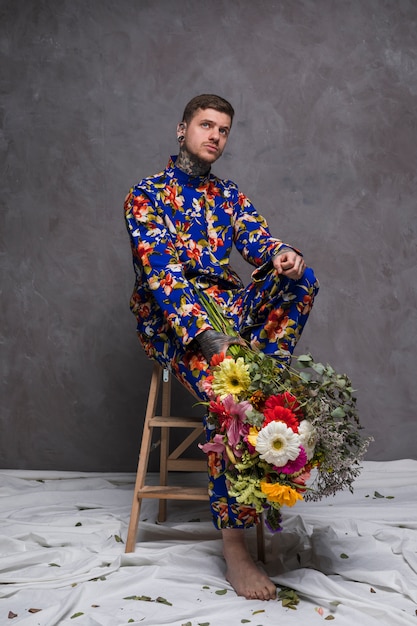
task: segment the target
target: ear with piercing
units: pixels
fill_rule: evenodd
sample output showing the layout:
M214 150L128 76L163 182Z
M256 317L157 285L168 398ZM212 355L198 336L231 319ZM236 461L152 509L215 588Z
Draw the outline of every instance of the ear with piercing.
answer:
M177 135L177 140L180 144L185 138L184 132L185 128L185 124L183 123L179 123L181 124L178 124L177 132L181 133Z

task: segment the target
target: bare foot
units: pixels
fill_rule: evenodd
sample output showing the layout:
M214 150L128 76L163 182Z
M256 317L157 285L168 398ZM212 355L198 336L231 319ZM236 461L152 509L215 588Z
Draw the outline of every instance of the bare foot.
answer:
M245 531L242 529L225 529L222 531L223 543L223 553L227 565L226 578L228 582L232 585L237 595L250 599L268 600L276 598L276 586L263 571L261 571L255 563L248 550L245 539Z

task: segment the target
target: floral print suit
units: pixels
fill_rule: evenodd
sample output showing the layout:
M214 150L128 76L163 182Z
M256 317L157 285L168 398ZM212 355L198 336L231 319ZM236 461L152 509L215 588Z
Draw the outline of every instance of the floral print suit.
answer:
M195 288L206 291L217 301L243 337L262 350L285 362L289 361L311 309L318 284L311 269L307 268L299 282L278 275L272 264L271 258L280 251L290 247L271 235L266 221L232 181L220 179L210 173L205 176L191 177L175 166L176 157L171 157L165 170L140 182L129 191L125 201L125 216L131 244L136 281L130 302L131 309L137 320L137 333L147 355L169 369L194 394L205 400L203 385L209 366L194 341L199 332L212 328L207 312L199 300ZM256 514L229 498L221 467L211 461L209 465L211 506L216 527L246 527L256 522ZM233 245L247 262L256 268L252 274L252 282L246 288L231 266L230 257Z

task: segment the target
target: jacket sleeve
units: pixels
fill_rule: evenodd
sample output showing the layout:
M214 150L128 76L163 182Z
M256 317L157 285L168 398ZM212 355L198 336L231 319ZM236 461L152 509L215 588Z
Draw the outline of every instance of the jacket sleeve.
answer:
M250 201L244 194L237 192L237 197L234 203L233 216L234 238L234 242L237 249L246 261L253 265L258 267L269 261L278 253L287 249L295 250L299 254L301 253L295 248L283 242L279 239L272 237L267 222L256 210Z
M136 273L152 295L157 305L162 310L167 321L185 346L192 341L196 335L203 331L211 328L207 312L199 302L193 287L185 277L183 267L179 260L169 227L161 209L155 206L150 198L140 190L132 188L125 200L125 215L127 227L130 238Z

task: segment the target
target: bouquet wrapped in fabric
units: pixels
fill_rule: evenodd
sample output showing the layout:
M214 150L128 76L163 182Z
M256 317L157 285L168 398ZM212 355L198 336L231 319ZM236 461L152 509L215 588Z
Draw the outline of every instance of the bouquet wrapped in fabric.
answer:
M227 354L216 355L212 360L210 376L205 381L204 389L209 399L207 419L212 438L201 447L208 455L223 455L229 494L239 502L254 507L258 513L266 513L266 522L271 530L281 530L280 510L283 505L292 506L299 500L317 500L346 488L352 490L352 485L360 470L360 463L372 439L361 436L355 398L350 379L345 375L338 374L331 366L315 362L311 355L294 356L295 366L284 366L272 357L256 351L245 345L231 345ZM202 294L201 298L216 330L232 336L236 333L215 303Z

